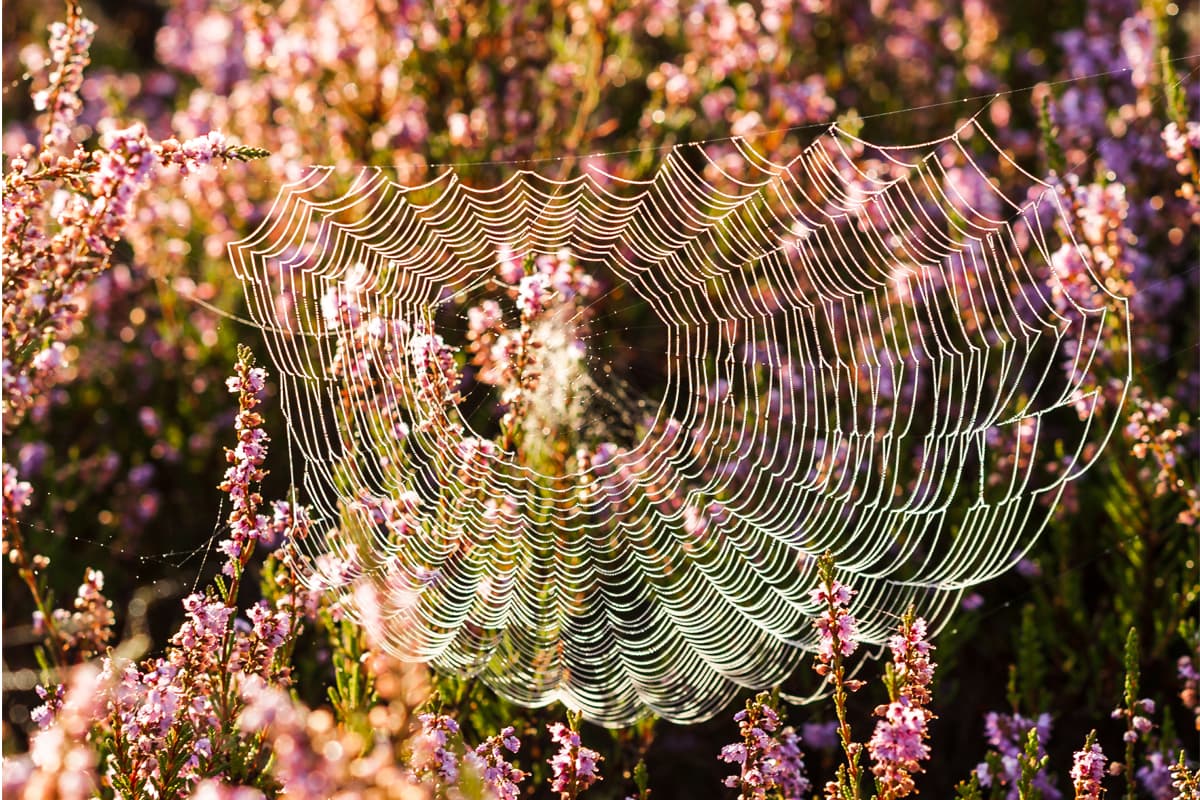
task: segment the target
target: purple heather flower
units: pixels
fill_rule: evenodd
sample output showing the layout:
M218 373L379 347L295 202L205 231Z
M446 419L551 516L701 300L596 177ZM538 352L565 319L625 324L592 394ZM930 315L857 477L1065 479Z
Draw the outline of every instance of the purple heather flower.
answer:
M536 317L547 307L551 294L551 284L550 279L545 273L536 273L521 277L516 302L523 319L530 319Z
M1153 800L1175 800L1176 795L1173 789L1170 767L1175 761L1174 755L1162 752L1149 752L1146 757L1146 763L1135 771L1135 775L1140 786Z
M786 800L802 797L810 788L805 772L803 758L799 747L800 737L791 726L779 730L780 719L765 694L760 694L733 717L738 723L742 741L723 747L719 757L723 762L740 765L739 774L728 776L725 780L725 786L740 789L742 800L764 800L772 791Z
M36 693L45 702L31 710L30 717L39 728L44 730L52 723L61 709L65 696L66 685L60 684L55 686L53 690L48 690L40 685L35 687Z
M489 738L475 749L472 755L484 781L495 793L499 800L517 800L520 795L520 784L527 776L523 771L512 766L506 759L505 750L514 754L518 752L521 741L516 737L514 728L510 726L503 729L498 735Z
M1182 132L1176 122L1169 123L1163 130L1161 135L1165 146L1167 156L1174 161L1181 162L1187 157L1187 150L1189 145L1193 151L1200 151L1200 122L1188 121Z
M560 745L559 750L546 762L552 767L552 779L551 790L562 794L563 798L572 798L602 779L597 770L599 763L603 759L595 750L582 746L579 733L566 725L556 722L547 726L553 741Z
M838 746L838 723L835 719L824 723L805 723L802 727L802 739L810 749L823 750L832 750Z
M1094 743L1089 746L1075 752L1070 775L1075 793L1076 800L1099 800L1102 792L1102 781L1105 774L1105 765L1107 760L1100 746Z
M983 787L990 787L994 783L1007 788L1005 800L1018 800L1017 780L1020 774L1019 758L1022 753L1029 730L1036 728L1038 735L1038 758L1045 756L1045 745L1051 734L1051 719L1049 713L1042 713L1034 720L1018 714L1010 715L990 711L985 717L985 733L989 744L1000 755L1003 772L998 775L993 775L985 762L977 765L976 772ZM1039 771L1034 780L1034 784L1046 800L1058 800L1062 793L1051 783L1046 775Z
M436 408L454 405L461 401L461 396L458 392L461 379L453 355L453 351L438 334L434 333L431 328L423 323L418 323L409 342L409 353L414 369L420 399ZM432 424L432 420L423 420L419 427L427 430Z
M961 602L961 608L965 611L971 611L979 609L984 605L985 601L983 596L976 592L974 592L964 596Z
M412 739L412 767L417 776L429 776L442 783L452 784L457 781L459 773L459 761L457 753L450 745L450 739L459 733L458 723L452 718L443 714L423 713L418 718L420 727Z

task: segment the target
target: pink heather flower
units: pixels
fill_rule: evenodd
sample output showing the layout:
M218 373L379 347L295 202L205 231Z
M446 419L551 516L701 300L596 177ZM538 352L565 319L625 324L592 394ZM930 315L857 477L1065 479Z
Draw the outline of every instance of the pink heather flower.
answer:
M3 514L5 521L14 520L23 508L29 504L32 493L32 487L28 482L20 481L16 469L4 462L1 466L3 471Z
M269 676L276 672L274 661L277 652L287 640L292 631L292 617L288 611L281 609L274 609L264 600L249 607L247 612L251 625L250 632L238 636L234 653L229 666L247 674L255 674Z
M226 448L226 459L230 465L219 488L230 496L232 508L228 518L229 536L218 543L218 549L228 557L222 571L227 575L232 576L239 573L255 543L261 539L270 538L270 519L258 512L263 500L254 488L267 474L262 465L266 458L269 439L261 427L263 420L254 410L260 403L258 396L265 388L266 371L252 366L250 351L242 351L236 366L236 374L228 379L226 385L230 392L238 394L240 410L234 422L239 444L233 449Z
M344 767L345 748L323 748L314 737L317 720L333 718L321 716L322 712L314 713L292 699L287 692L256 676L250 676L240 687L245 706L238 720L238 727L244 733L264 736L273 751L272 774L282 787L284 796L298 800L324 800L338 795L338 776ZM345 792L344 796L360 796Z
M740 765L739 774L725 778L725 786L739 789L742 800L764 800L769 796L781 797L785 800L799 799L810 789L799 744L800 738L791 726L778 731L780 721L766 694L759 694L734 716L743 741L722 747L719 758L723 761Z
M813 623L820 635L818 655L821 661L827 663L832 660L835 648L844 656L851 655L857 648L857 621L845 608L836 608L829 613L834 615L831 621L829 616L818 617Z
M458 723L452 718L443 714L424 713L419 716L420 727L411 740L412 752L411 765L417 777L429 777L440 783L448 785L453 784L458 780L459 770L459 762L458 755L451 745L450 739L460 733Z
M327 329L336 330L343 328L353 331L359 327L362 317L356 294L351 288L343 285L331 287L322 297L320 303L321 315Z
M475 762L486 785L493 790L499 800L517 800L520 796L520 784L527 776L523 771L512 766L506 759L505 751L514 754L518 752L520 747L520 740L516 737L514 728L510 726L503 729L498 735L492 736L475 748L473 754Z
M55 690L53 702L56 706L53 719L31 736L28 755L4 759L4 796L61 798L65 800L82 800L96 796L100 786L96 751L89 745L88 738L97 720L104 716L103 704L107 693L103 674L94 665L84 664L70 670L65 691Z
M1153 727L1152 721L1141 714L1152 714L1157 706L1150 698L1143 698L1135 702L1132 709L1128 710L1122 707L1115 708L1110 716L1114 719L1130 718L1131 729L1127 730L1123 736L1125 742L1136 742L1140 735L1148 733Z
M1099 744L1093 744L1075 752L1070 775L1075 793L1076 800L1099 800L1102 792L1102 781L1105 774L1105 765L1107 760Z
M472 306L468 311L468 350L473 356L472 362L479 370L475 378L481 383L497 386L502 384L511 367L508 356L510 334L504 326L503 313L499 303L491 299L487 299L477 306Z
M551 285L550 278L545 274L540 272L524 276L520 280L516 302L523 319L530 319L536 317L547 307L551 294Z
M64 684L58 684L51 691L40 685L36 686L35 690L39 697L45 702L30 711L30 719L41 729L47 728L54 720L62 706L66 688Z
M928 759L930 751L924 740L928 737L927 726L928 719L924 709L913 706L909 698L903 697L888 705L882 719L877 724L873 735L867 744L867 748L874 762L873 771L882 784L892 792L892 796L905 796L912 792L911 773L922 771L921 761Z
M512 287L516 287L524 275L524 266L521 258L505 247L498 252L497 261L497 271L503 282Z
M90 62L90 47L96 31L96 24L72 11L66 23L54 22L49 26L50 36L49 40L52 87L35 93L32 99L36 110L47 112L50 118L49 134L43 144L48 150L63 147L71 138L75 122L83 106L78 94L83 82L83 71Z
M934 717L927 707L932 699L930 687L936 665L928 658L932 647L927 640L927 623L910 609L905 616L898 633L890 637L888 644L892 654L892 668L889 674L894 683L888 686L894 702L876 709L876 715L881 717L867 746L874 761L873 772L890 797L905 797L914 791L912 774L923 770L919 762L929 758L929 749L924 743L928 736L927 723Z
M194 169L208 164L217 159L226 159L231 157L231 150L224 135L218 131L212 131L204 135L187 140L181 144L173 138L165 140L161 143L159 153L163 162L178 165L184 175Z
M834 579L829 586L820 586L810 591L810 598L814 603L825 604L831 602L836 605L847 605L855 592Z
M85 658L102 652L112 637L112 630L115 620L111 602L103 595L104 577L102 571L86 568L83 581L78 588L72 611L64 609L53 609L52 616L56 629L61 638L60 644L64 649L73 651Z
M503 314L499 303L493 299L486 299L479 305L468 308L468 337L472 339L478 338L489 332L499 328L503 325Z
M239 370L237 374L226 379L226 386L228 391L235 394L244 392L254 395L261 393L265 389L266 371L261 368L251 368L243 371Z
M1131 69L1130 79L1133 86L1140 89L1147 86L1158 68L1157 60L1157 45L1151 20L1141 12L1126 18L1121 24L1119 39L1125 58Z
M901 695L912 699L915 706L925 708L932 699L928 688L932 681L936 664L928 657L933 648L927 639L927 623L923 618L915 617L910 623L906 620L898 633L889 638L888 646L892 654L892 662L900 685L899 690Z
M1174 161L1183 161L1187 155L1187 149L1189 145L1194 152L1200 152L1200 122L1194 121L1188 121L1183 132L1176 122L1169 123L1163 130L1161 135L1165 146L1167 156Z
M566 725L556 722L547 726L553 741L559 743L559 750L546 762L552 767L552 779L551 790L560 793L564 799L573 798L602 779L597 770L599 762L604 760L595 750L582 746L579 733Z
M453 351L440 336L424 323L418 323L409 342L409 354L412 362L420 399L438 409L459 403L461 399L459 392L460 376L453 355ZM425 420L420 427L428 429L433 420Z

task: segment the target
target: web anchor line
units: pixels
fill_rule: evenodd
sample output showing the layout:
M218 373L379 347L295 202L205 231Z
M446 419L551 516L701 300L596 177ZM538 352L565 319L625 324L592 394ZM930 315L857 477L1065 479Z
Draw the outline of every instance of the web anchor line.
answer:
M287 420L293 483L313 507L313 535L300 543L310 585L343 595L349 611L397 656L483 679L505 697L530 706L560 700L604 725L621 725L649 713L686 723L718 713L741 688L781 684L815 646L815 557L829 549L850 586L865 642L879 646L910 603L936 628L948 621L964 590L1005 572L1031 548L1067 484L1093 464L1113 430L1099 414L1094 377L1099 349L1129 356L1126 300L1109 293L1071 232L1070 211L1053 186L1006 164L1018 187L1002 192L981 159L1005 159L977 122L982 109L957 132L915 147L881 147L831 127L791 161L776 164L742 138L717 153L693 144L671 148L650 181L627 181L588 173L562 181L522 169L493 187L468 187L449 171L418 187L402 187L374 168L347 177L319 167L283 188L261 228L230 248L251 321L263 331ZM573 423L523 428L509 446L477 416L484 403L449 400L463 385L442 385L463 362L432 368L449 335L477 334L480 313L505 314L519 280L565 264L600 281L535 332L543 377L520 398L540 420L569 407ZM657 350L658 388L634 387L622 371ZM1060 265L1062 251L1074 249L1085 270L1068 276ZM476 389L489 386L485 366L472 367Z

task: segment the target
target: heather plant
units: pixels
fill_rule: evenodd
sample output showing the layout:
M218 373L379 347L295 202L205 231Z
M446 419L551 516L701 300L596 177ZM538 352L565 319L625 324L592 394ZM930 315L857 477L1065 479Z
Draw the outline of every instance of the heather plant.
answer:
M716 796L732 762L742 796L807 796L804 779L835 797L935 795L987 755L958 790L963 797L1200 797L1195 767L1196 663L1196 315L1200 105L1192 53L1198 50L1195 8L1162 2L1006 3L562 3L544 15L523 4L238 4L217 0L169 6L150 49L108 39L136 10L98 16L98 30L73 3L43 49L20 2L4 9L25 42L6 31L5 80L28 67L33 90L5 92L4 469L6 795L37 797L501 796L554 791L600 797L631 791ZM769 699L751 698L742 720L685 732L649 722L614 734L503 702L477 682L429 673L391 658L333 591L350 581L354 537L381 530L397 538L419 530L425 510L406 497L349 508L337 525L344 557L308 564L296 544L318 533L295 492L266 472L267 444L284 432L265 375L234 347L243 338L225 247L267 216L276 185L314 163L382 166L412 184L449 162L482 161L462 171L482 181L539 158L567 177L585 154L611 174L644 178L672 143L746 134L779 161L799 151L807 132L781 129L842 121L906 143L954 129L966 104L946 100L1001 91L983 118L1022 167L1054 169L1072 206L1082 243L1112 289L1133 299L1135 385L1125 405L1102 377L1094 387L1120 425L1104 461L1066 491L1059 515L1016 572L982 588L939 638L937 692L921 619L902 619L881 681L856 663L854 575L828 572L817 629L819 677L832 698L811 713L834 717L840 764L806 731L798 741L777 726ZM480 415L532 465L584 458L612 464L619 445L588 434L564 452L543 447L542 427L581 434L579 409L559 401L576 368L541 343L590 334L591 318L564 332L560 323L605 290L567 256L535 264L500 260L495 306L471 299L464 332L437 325L402 335L433 405L451 403L469 370L493 397ZM324 319L345 326L340 368L355 370L371 320L353 320L350 293ZM169 548L202 553L215 518L218 577L164 555ZM220 501L211 484L231 425L235 432ZM1066 246L1052 254L1069 287L1083 265ZM685 523L699 537L725 510L717 502ZM339 414L394 398L386 392L347 399ZM980 197L986 177L958 173L958 190ZM716 738L737 744L734 761L716 759ZM1121 352L1084 354L1117 371ZM1007 664L1016 666L1008 699L1002 688ZM644 757L640 783L624 773ZM1142 640L1120 655L1132 627ZM1029 97L1007 90L1044 82ZM232 393L216 391L232 369Z
M720 756L722 761L739 765L740 773L725 778L725 785L739 790L741 800L762 800L770 796L797 798L804 796L811 787L806 776L799 734L790 726L780 728L781 721L767 694L761 693L752 700L747 701L745 709L734 714L743 741L723 747Z
M68 367L67 346L70 334L87 311L85 287L110 266L113 250L132 214L139 194L146 188L155 170L174 165L184 174L213 161L243 161L265 155L265 151L227 143L222 135L214 132L180 143L177 139L152 140L140 123L103 134L99 148L89 150L73 139L82 103L79 94L95 28L75 3L69 3L66 21L51 26L49 86L34 94L34 106L42 113L40 142L28 144L6 164L4 199L4 340L3 411L5 431L11 431L29 411L48 402L52 388Z

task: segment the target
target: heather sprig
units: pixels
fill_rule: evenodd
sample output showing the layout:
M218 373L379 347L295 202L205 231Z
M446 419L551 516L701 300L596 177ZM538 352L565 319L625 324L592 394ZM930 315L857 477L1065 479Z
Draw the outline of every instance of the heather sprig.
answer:
M1024 781L1045 800L1057 800L1061 795L1043 769L1046 764L1045 743L1049 740L1052 726L1050 714L1043 712L1033 719L1015 712L1011 714L990 712L985 715L985 736L992 749L974 771L981 786L992 789L992 796L999 796L1011 800L1018 800ZM1030 753L1029 748L1032 741L1035 749Z
M217 548L228 558L221 570L230 580L228 587L219 582L226 603L236 603L238 587L246 565L253 553L256 543L270 535L270 520L261 512L263 500L257 489L268 472L262 466L266 457L269 438L262 428L263 418L255 409L261 402L259 396L265 388L266 371L254 366L253 355L247 347L239 346L235 375L226 380L227 389L238 396L239 410L235 422L238 443L235 448L225 448L226 461L230 464L219 488L229 496L231 509L228 519L229 536L221 541Z
M566 723L556 722L546 726L553 742L558 744L558 750L547 761L552 770L551 791L557 792L562 800L573 800L601 779L598 769L603 757L593 749L582 745L578 728L582 718L577 712L568 712Z
M1037 785L1040 778L1044 776L1049 760L1039 739L1038 729L1032 726L1027 733L1024 745L1017 758L1019 772L1016 783L1017 796L1023 800L1041 800L1045 795L1044 790Z
M410 761L416 777L429 780L437 787L453 786L458 781L460 756L455 747L460 731L457 722L446 714L427 712L418 716L419 727L410 741L411 752Z
M33 627L35 632L43 637L48 647L46 652L49 662L59 668L67 665L64 638L57 628L58 617L53 606L53 596L46 585L45 572L51 561L45 556L30 551L21 530L21 514L30 501L32 487L28 482L20 480L16 468L4 462L0 467L3 471L3 496L1 553L16 567L19 578L26 587L34 604Z
M1122 773L1125 779L1127 800L1136 800L1135 762L1135 748L1139 739L1151 730L1152 723L1147 715L1155 711L1155 702L1148 698L1138 698L1140 678L1140 652L1137 628L1130 628L1125 644L1124 657L1125 676L1124 681L1123 704L1112 711L1112 718L1125 720L1125 730L1123 737L1125 744L1125 757Z
M928 723L935 717L928 706L932 699L931 686L935 665L928 656L933 646L927 641L927 624L910 605L901 621L899 632L888 639L892 660L886 665L883 681L889 696L889 704L875 708L875 715L881 717L866 747L873 760L872 770L876 779L877 794L881 800L908 796L915 791L912 775L923 770L921 762L930 758Z
M742 741L722 748L720 755L722 761L739 765L739 773L726 778L725 785L738 790L740 800L765 800L770 797L785 800L799 800L811 788L805 773L803 757L799 747L800 737L791 726L781 728L780 716L773 706L769 694L761 693L752 699L747 700L745 708L734 715Z
M1096 743L1096 734L1093 729L1088 735L1081 750L1075 752L1070 773L1076 800L1100 800L1105 791L1102 785L1107 760L1099 744Z
M839 724L838 734L846 759L845 763L839 766L836 780L826 784L825 791L827 800L858 800L861 796L861 768L859 764L863 745L854 741L848 719L846 703L850 693L858 690L864 685L863 681L847 678L844 658L857 650L857 622L849 610L848 605L855 592L835 578L833 555L827 551L818 561L818 587L811 592L811 600L822 608L813 623L819 634L818 647L813 669L832 685L835 708Z
M478 746L469 754L471 762L475 764L484 782L495 794L499 800L518 800L521 792L521 784L527 776L526 773L509 762L509 754L516 755L521 747L513 726L506 726L500 733L490 737Z
M1177 793L1175 800L1200 800L1200 768L1194 769L1189 768L1184 753L1181 752L1178 760L1170 768L1172 780L1172 786L1176 789Z

